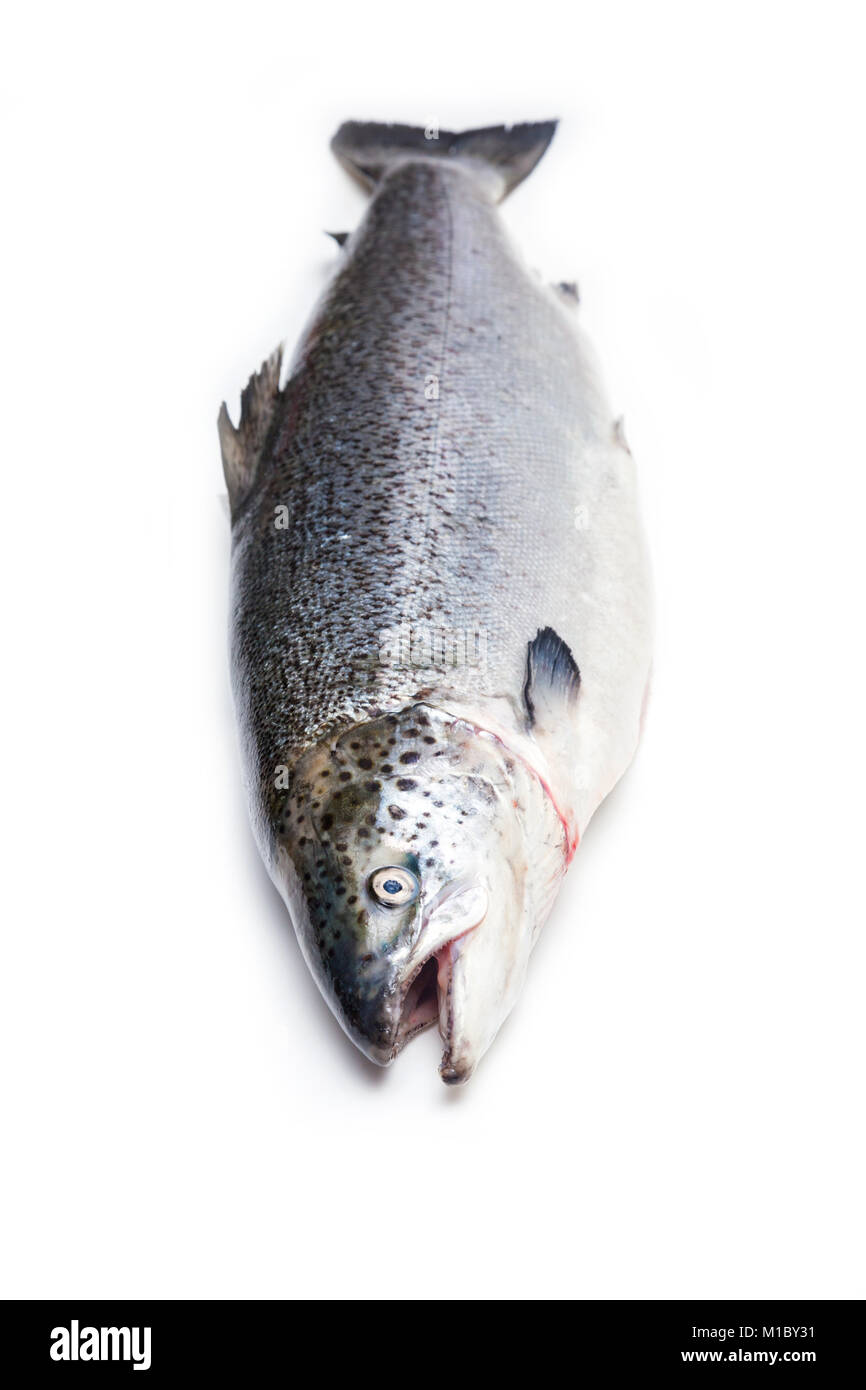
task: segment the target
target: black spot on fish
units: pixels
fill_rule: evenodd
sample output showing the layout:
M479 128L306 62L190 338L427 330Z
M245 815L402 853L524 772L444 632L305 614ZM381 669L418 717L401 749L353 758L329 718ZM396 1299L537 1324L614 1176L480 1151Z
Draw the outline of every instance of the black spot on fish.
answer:
M408 778L400 778L397 782L397 787L402 791L407 791L412 789L417 785L414 779Z
M420 754L416 751L409 751L400 755L399 761L404 764L413 764L419 760Z
M364 770L370 770L373 766L372 758L364 756L358 760L358 766Z
M393 819L398 820L405 818L406 813L402 808L392 803L388 808L389 813Z

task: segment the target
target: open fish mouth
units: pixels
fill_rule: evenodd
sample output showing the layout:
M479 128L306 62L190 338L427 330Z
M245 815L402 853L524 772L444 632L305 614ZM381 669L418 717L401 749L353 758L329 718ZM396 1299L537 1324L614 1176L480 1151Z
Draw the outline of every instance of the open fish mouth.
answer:
M432 1025L439 1017L439 992L438 988L439 956L448 948L443 948L443 952L435 952L426 959L408 982L401 1001L399 1021L393 1051L394 1056L415 1036Z
M456 894L431 914L423 934L427 939L433 938L430 948L409 974L402 990L398 1022L391 1053L392 1060L411 1039L437 1022L446 1048L450 1046L451 988L454 966L465 941L483 922L487 914L487 893L477 887ZM442 941L442 928L455 924L459 929Z
M467 929L432 952L421 964L410 978L404 989L400 1007L400 1015L392 1055L396 1056L406 1043L436 1022L440 1022L440 1032L446 1025L453 967L461 944L481 923ZM443 1042L449 1041L443 1031Z

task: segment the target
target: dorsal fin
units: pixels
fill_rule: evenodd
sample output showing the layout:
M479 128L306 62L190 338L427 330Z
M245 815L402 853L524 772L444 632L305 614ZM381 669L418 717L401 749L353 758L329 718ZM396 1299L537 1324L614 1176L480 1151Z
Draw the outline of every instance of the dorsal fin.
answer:
M528 729L544 731L555 725L557 715L561 715L563 706L570 707L578 697L581 682L580 672L569 647L551 627L540 628L535 638L528 643L524 696Z
M275 405L280 394L279 385L283 346L279 346L263 364L259 371L251 376L241 395L241 412L238 427L232 425L225 402L221 407L218 419L218 426L224 473L233 517L251 486L272 419Z

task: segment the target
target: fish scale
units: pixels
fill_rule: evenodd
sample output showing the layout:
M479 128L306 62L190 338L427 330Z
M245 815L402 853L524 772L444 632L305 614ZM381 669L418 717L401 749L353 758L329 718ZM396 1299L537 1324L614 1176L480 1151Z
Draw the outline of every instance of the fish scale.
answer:
M399 936L411 955L414 939L440 940L429 924L432 883L453 882L449 926L461 896L471 916L484 890L486 910L444 962L437 1015L446 1045L448 1079L465 1080L513 1001L512 975L519 974L568 860L595 807L625 769L636 747L650 658L649 581L637 506L634 464L599 385L593 360L575 320L574 301L528 271L510 245L495 203L541 158L551 126L499 128L429 141L411 128L348 124L335 137L336 152L373 190L373 198L307 328L282 389L278 353L249 384L237 429L223 409L219 425L233 514L232 647L234 689L257 835L320 986L354 1040L377 1061L390 1060L401 1047L400 1012L428 1021L390 955L373 970L358 967L365 928L381 911L366 885L379 862L402 864L419 892ZM334 750L345 732L415 708L427 709L454 769L441 806L466 794L466 766L479 760L471 740L488 739L506 751L513 772L496 782L498 817L481 817L449 878L433 853L429 874L422 872L386 746L373 754L369 778L354 765L347 780L364 794L339 803L364 808L377 849L352 841L354 893L325 891L320 878L332 852L308 786L303 811L291 817L305 765L347 779ZM504 900L492 870L506 849L521 865L517 906ZM486 1016L464 1028L447 1012L478 976L465 1008ZM360 903L350 931L341 897ZM518 922L498 933L492 909Z

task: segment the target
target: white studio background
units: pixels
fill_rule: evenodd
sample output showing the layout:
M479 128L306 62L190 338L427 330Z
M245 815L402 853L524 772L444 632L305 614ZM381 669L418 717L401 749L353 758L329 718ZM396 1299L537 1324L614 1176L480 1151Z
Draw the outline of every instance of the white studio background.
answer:
M862 1298L864 893L864 254L862 19L855 4L671 3L293 5L246 3L43 6L8 11L2 30L3 754L1 1293L16 1297ZM437 1080L438 1036L424 1035L384 1074L356 1055L321 1001L252 842L242 794L226 662L228 535L215 422L223 397L236 415L240 386L280 339L292 345L338 253L322 231L354 226L365 200L329 155L328 138L345 116L463 125L561 116L549 155L502 211L514 237L545 278L579 280L582 308L640 467L659 598L655 693L640 758L590 828L533 962L523 999L470 1085L454 1095Z

